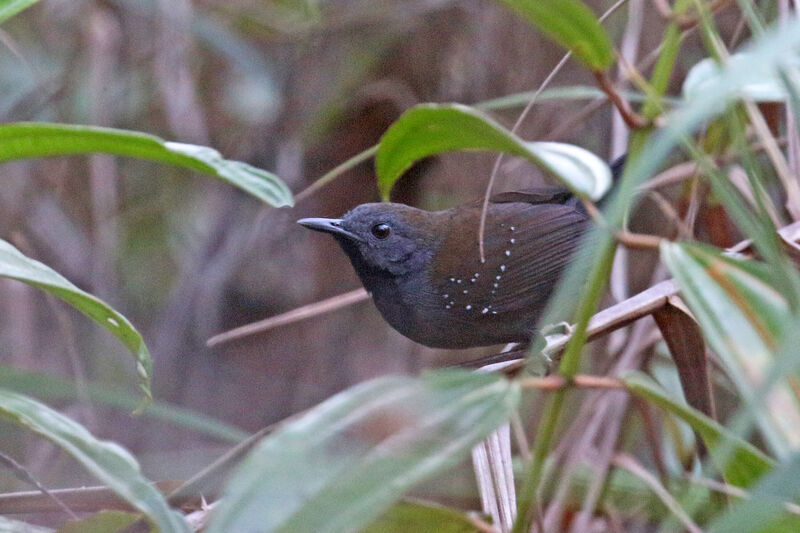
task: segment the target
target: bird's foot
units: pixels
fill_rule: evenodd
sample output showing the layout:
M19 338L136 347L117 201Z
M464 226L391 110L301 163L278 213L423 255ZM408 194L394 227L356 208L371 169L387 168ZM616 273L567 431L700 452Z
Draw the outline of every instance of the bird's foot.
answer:
M537 360L532 360L535 366L528 368L533 368L533 372L542 375L547 375L551 373L553 368L554 362L553 357L564 344L565 340L571 336L573 332L573 326L565 321L559 323L546 326L535 338L533 342L534 353L539 354Z
M566 321L563 321L558 323L545 326L542 334L544 337L559 336L557 335L566 336L571 336L574 330L574 326Z

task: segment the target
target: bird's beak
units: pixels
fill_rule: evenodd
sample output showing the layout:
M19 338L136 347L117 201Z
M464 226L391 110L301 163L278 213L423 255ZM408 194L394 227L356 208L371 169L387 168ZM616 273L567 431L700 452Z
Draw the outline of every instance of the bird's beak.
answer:
M342 236L354 241L363 241L363 239L357 235L345 229L341 225L342 219L314 218L305 218L297 221L300 225L313 230L332 234L335 236Z

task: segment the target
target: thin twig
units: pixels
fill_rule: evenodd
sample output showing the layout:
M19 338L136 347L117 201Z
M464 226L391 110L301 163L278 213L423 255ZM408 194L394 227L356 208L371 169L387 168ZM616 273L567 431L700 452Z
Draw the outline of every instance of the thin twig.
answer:
M606 94L614 107L619 111L620 115L630 129L638 129L643 128L649 125L649 121L644 117L634 112L629 102L621 96L612 83L606 71L595 71L594 74L599 86Z
M631 456L623 453L619 453L614 456L613 463L620 468L628 471L646 483L672 513L677 517L690 533L702 533L701 529L682 508L680 504L659 481L659 480L648 471Z
M378 149L378 145L374 145L350 158L323 175L306 188L294 196L295 204L297 204L311 196L317 191L334 180L343 173L357 166L376 154Z
M78 516L58 497L46 488L38 479L23 466L12 458L0 452L0 463L4 464L8 469L12 471L17 478L33 486L46 496L49 500L53 502L72 519L78 519Z
M327 313L369 299L369 296L365 289L361 288L294 309L285 313L235 328L211 337L206 341L206 345L210 347L225 342L251 335Z
M479 254L481 263L485 263L484 242L485 226L489 200L494 183L502 160L503 154L501 153L496 157L485 192L481 215L478 234ZM562 58L541 84L519 116L511 130L515 134L529 113L541 92L547 87L552 80L563 67L571 56L573 52L569 51ZM600 16L599 21L602 22L628 0L619 0L614 4Z
M488 211L488 204L496 177L504 154L500 153L495 160L486 189L484 196L480 221L479 226L479 253L481 263L485 263L484 241L486 218ZM511 130L515 134L529 113L541 92L545 89L571 56L571 52L567 52L548 75L536 91L517 119Z
M620 231L615 234L615 239L621 244L630 249L653 249L657 250L664 239L658 236L647 234L634 233L626 231Z
M529 377L520 379L519 384L524 389L534 389L546 391L555 391L570 386L581 388L591 388L620 390L625 388L624 382L619 379L606 376L584 375L577 375L573 378L569 380L560 375L555 374L543 377Z
M677 211L669 201L661 194L654 190L650 190L647 194L650 199L654 202L664 215L667 218L674 224L677 230L678 234L681 238L688 239L692 237L692 233L691 228L687 226L681 218Z
M696 485L704 487L723 494L741 499L751 499L750 493L739 487L708 478L690 475L685 477L689 482ZM796 515L800 515L800 505L789 502L784 502L784 507L788 512Z

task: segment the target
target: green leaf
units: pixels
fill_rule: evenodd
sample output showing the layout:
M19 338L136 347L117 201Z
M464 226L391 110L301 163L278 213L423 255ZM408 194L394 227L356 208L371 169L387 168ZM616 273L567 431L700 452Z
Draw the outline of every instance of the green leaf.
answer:
M790 461L782 464L765 477L749 494L748 498L729 508L729 510L711 524L707 531L714 533L734 532L739 533L795 533L800 530L800 516L787 510L787 503L796 503L800 497L800 485L797 481L800 477L800 455L795 453Z
M207 533L236 531L267 532L280 531L326 533L358 530L371 522L416 483L436 472L456 464L468 456L470 448L508 418L519 402L519 387L501 377L456 371L430 373L422 378L384 377L351 388L331 398L267 438L244 460L229 483L223 500L216 512Z
M734 435L712 419L679 400L668 397L664 390L650 378L641 372L632 372L624 377L627 389L633 394L671 413L687 423L700 435L709 450L711 456L724 476L725 480L732 485L745 488L750 486L774 467L775 463L752 445ZM730 453L720 454L728 449Z
M211 175L239 188L266 203L277 207L293 205L291 193L283 182L275 175L242 162L223 159L220 153L209 147L166 141L158 137L139 132L90 126L44 123L13 123L0 126L0 162L29 158L93 153L104 153L145 159L184 167Z
M573 145L550 142L526 142L478 110L459 104L423 104L414 107L402 115L386 132L380 142L376 158L379 189L384 200L388 200L391 188L404 172L415 162L425 157L455 150L490 151L504 152L522 157L548 171L580 196L597 199L601 197L611 185L611 171L606 163L590 152Z
M140 379L140 387L149 399L152 365L152 359L141 335L126 318L99 299L77 287L68 280L44 264L26 256L9 243L0 239L0 277L17 280L40 289L61 299L116 336L130 351L136 359L138 375Z
M250 435L231 425L183 407L154 400L138 413L142 418L165 423L177 428L192 430L200 434L231 443L239 443ZM79 399L78 387L74 381L43 372L34 372L0 364L0 386L22 394L29 395L43 401L58 401ZM103 407L127 410L134 410L141 402L138 398L115 387L89 383L84 391L92 403Z
M726 62L730 68L739 68L740 64L744 64L750 78L743 79L734 94L729 95L729 98L745 98L758 102L786 102L788 94L778 72L773 65L761 62L750 53L745 52L732 55ZM690 69L683 83L682 91L684 98L689 99L695 98L709 89L710 84L713 84L722 71L721 65L712 58L706 58L699 62ZM787 66L800 67L800 56L790 56L784 63L783 69Z
M39 0L0 0L0 24L23 10L37 2Z
M81 425L46 406L25 396L0 388L0 417L25 428L46 438L77 460L88 471L122 498L144 514L160 528L161 533L188 533L188 527L180 515L169 508L165 500L158 490L142 476L138 463L125 449L113 442L97 440Z
M416 501L401 501L391 507L377 520L360 532L363 533L402 533L412 531L416 533L481 533L480 529L462 512L432 503Z
M695 316L708 342L721 359L740 393L747 403L754 405L761 400L753 397L753 392L759 389L774 362L774 354L791 319L788 304L780 292L773 286L770 272L765 264L726 257L711 247L685 243L672 243L664 241L661 247L661 257L674 276L684 298ZM796 398L784 380L778 383L765 398L764 416L758 416L759 426L767 441L778 457L785 455L786 449L800 445L800 409Z
M581 0L499 0L509 6L530 23L562 46L570 50L579 61L589 68L596 71L606 71L614 62L613 47L604 29L592 11Z

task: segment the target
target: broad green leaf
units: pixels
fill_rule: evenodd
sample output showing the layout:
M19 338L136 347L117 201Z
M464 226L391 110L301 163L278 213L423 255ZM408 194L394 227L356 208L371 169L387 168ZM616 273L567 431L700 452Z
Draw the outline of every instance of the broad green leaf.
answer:
M351 388L326 401L264 440L243 462L232 478L207 533L220 533L229 531L315 533L354 531L369 524L416 483L436 472L456 464L468 456L470 448L509 417L519 401L519 387L501 377L457 371L430 373L422 378L384 377Z
M360 532L363 533L402 533L412 531L416 533L480 533L481 531L463 512L432 503L415 501L401 501L392 506L377 520Z
M23 10L37 2L39 0L0 0L0 24Z
M79 520L66 522L56 533L117 533L122 531L127 527L139 520L140 516L132 513L120 511L101 511L90 516Z
M780 77L779 72L774 65L762 63L751 54L746 52L732 55L727 61L729 68L738 68L739 64L744 64L750 75L749 79L742 80L735 94L730 94L728 98L745 98L759 102L785 102L788 97L787 90ZM709 85L715 83L716 78L720 76L722 68L713 58L706 58L699 62L690 69L683 83L682 91L684 98L689 99L695 98L709 89ZM786 66L800 67L800 56L789 56L783 64L782 69Z
M594 71L605 71L614 63L613 47L604 29L592 11L581 0L500 0L545 34L565 48L569 49L580 62Z
M180 406L161 402L152 401L138 414L143 418L168 424L173 427L191 430L201 434L227 442L239 443L250 435L231 425ZM52 401L75 400L79 398L78 388L74 381L46 373L29 371L0 364L0 386L22 394L29 395L43 401ZM141 402L136 396L122 391L117 387L109 387L90 382L84 391L92 403L103 407L127 410L135 410Z
M126 501L145 515L160 528L161 533L188 533L188 527L181 516L169 508L164 498L155 487L144 478L136 461L125 449L115 443L96 439L81 425L43 404L24 396L4 389L0 389L0 417L25 428L46 438L77 460L84 468Z
M724 256L713 248L685 243L672 243L664 241L661 247L661 257L674 276L682 295L697 319L708 342L721 359L743 398L751 405L756 403L752 392L759 389L774 362L774 353L791 318L787 302L771 283L771 274L764 263L734 259ZM780 458L788 448L800 447L800 405L784 380L774 387L765 400L764 416L758 416L759 425L766 440Z
M716 520L706 529L711 533L735 532L740 533L795 533L800 530L800 517L796 512L790 513L787 509L787 503L795 504L800 498L800 455L794 454L790 461L782 464L767 475L750 491L748 498L739 502Z
M90 126L47 123L13 123L0 126L0 162L30 158L93 153L102 153L139 158L180 166L211 175L239 188L264 202L277 207L293 205L291 193L283 182L275 175L242 162L224 159L219 152L209 147L166 141L158 137L140 132Z
M388 200L391 188L404 172L419 159L444 152L460 150L483 151L499 151L522 157L548 171L580 196L597 199L601 197L611 185L611 171L606 163L590 152L573 145L549 142L526 142L478 110L459 104L423 104L414 107L402 115L386 132L380 142L376 158L379 189L384 200Z
M679 400L669 397L661 387L646 375L639 372L634 372L625 376L624 380L629 391L642 399L671 413L690 425L704 441L712 457L728 483L746 489L774 467L774 463L754 446L732 434L717 422ZM717 452L731 450L730 454L723 456Z
M68 280L42 263L26 256L6 241L0 239L0 277L17 280L40 289L61 299L112 333L129 349L136 359L136 367L141 389L149 398L152 366L152 359L141 335L126 318L99 299L77 287Z

